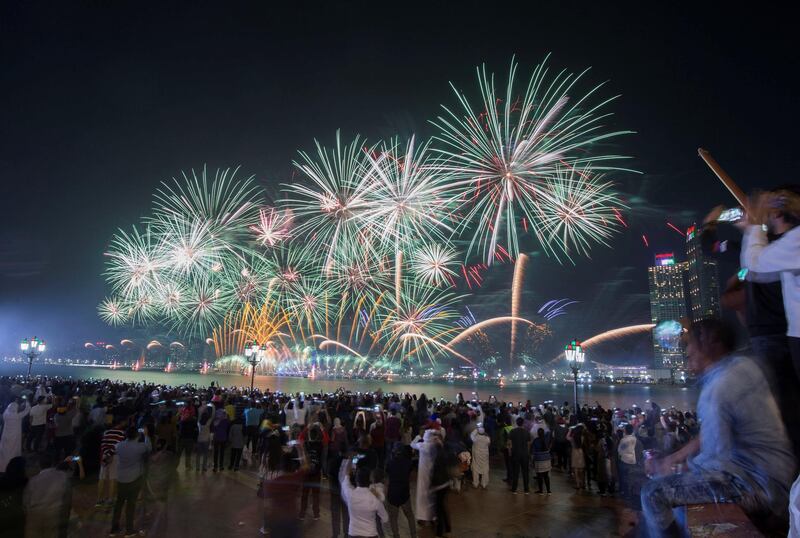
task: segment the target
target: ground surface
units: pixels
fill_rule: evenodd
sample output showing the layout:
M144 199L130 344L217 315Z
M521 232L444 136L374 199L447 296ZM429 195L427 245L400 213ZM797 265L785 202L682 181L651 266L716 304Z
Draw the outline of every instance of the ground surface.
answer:
M451 492L448 498L453 537L464 538L568 537L620 536L629 532L634 519L619 499L591 494L576 494L566 475L558 470L552 471L552 496L537 496L533 480L530 495L511 495L503 481L502 461L497 460L492 471L492 481L487 490L475 489L469 485L460 493ZM239 472L207 473L186 472L180 468L177 485L172 492L165 518L157 518L158 511L145 508L148 516L139 515L137 519L149 536L206 536L257 537L262 523L262 501L256 497L257 476L254 468ZM109 535L111 510L94 509L95 487L89 483L75 488L73 502L73 535L93 538ZM321 497L321 518L317 521L312 520L310 505L306 518L300 525L303 536L326 537L331 535L329 498L324 480ZM405 518L401 513L399 523L402 537L410 536ZM420 538L434 536L433 528L417 527ZM387 536L392 537L388 522L385 527Z

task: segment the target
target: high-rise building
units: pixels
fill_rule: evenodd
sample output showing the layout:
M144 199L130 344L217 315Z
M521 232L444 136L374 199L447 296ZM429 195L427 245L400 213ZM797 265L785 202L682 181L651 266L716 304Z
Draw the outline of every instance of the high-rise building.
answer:
M652 323L657 325L666 322L678 322L687 316L687 305L684 281L684 274L687 269L686 262L676 263L673 253L656 255L656 265L648 269L651 316ZM685 362L685 355L676 341L669 344L654 336L653 341L656 368L682 368Z
M686 238L687 250L687 267L688 283L691 312L691 318L692 322L710 318L718 318L720 314L720 296L717 260L709 258L703 254L700 231L693 226L687 230Z

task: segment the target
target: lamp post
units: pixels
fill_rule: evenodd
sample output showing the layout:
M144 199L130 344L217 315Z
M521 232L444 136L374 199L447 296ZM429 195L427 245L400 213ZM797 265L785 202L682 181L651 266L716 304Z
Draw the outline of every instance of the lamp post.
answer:
M572 340L569 344L565 346L565 355L573 373L574 379L574 402L576 417L579 411L577 387L578 379L578 374L585 359L585 353L582 348L580 341Z
M245 356L248 362L251 366L251 395L254 388L254 382L255 368L263 359L265 355L267 347L266 344L259 346L257 343L253 342L247 344L245 348Z
M20 348L24 356L28 358L29 362L27 375L30 376L32 367L33 360L44 352L46 348L46 343L42 340L40 340L36 337L32 337L30 341L26 338L21 341Z

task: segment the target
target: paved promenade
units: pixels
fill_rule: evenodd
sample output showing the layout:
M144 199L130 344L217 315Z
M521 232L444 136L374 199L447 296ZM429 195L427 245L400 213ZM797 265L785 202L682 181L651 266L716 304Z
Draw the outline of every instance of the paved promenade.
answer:
M631 512L624 509L622 501L612 497L600 497L597 493L576 495L565 474L557 470L552 471L553 494L549 496L511 494L503 481L502 460L495 460L492 475L492 482L487 490L473 489L470 484L460 493L451 492L448 498L452 527L451 536L461 538L583 537L620 536L630 531ZM196 536L257 537L262 523L262 501L256 495L257 478L255 469L237 472L205 473L186 472L180 468L177 485L172 491L166 518L157 518L155 512L145 516L144 528L149 536ZM95 509L95 488L87 483L74 490L73 509L79 520L73 522L73 536L106 537L110 529L111 510ZM301 524L304 536L324 538L331 535L329 497L323 480L320 521L312 520L310 506L305 520ZM434 537L433 528L417 527L420 538ZM406 520L401 513L399 522L402 537L409 536ZM391 531L387 523L384 530L390 538Z

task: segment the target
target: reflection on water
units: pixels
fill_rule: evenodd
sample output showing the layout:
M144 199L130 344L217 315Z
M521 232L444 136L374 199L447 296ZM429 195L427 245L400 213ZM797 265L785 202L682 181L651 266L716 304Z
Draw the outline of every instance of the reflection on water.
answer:
M434 382L408 383L400 381L389 383L373 380L337 380L263 376L256 376L255 385L260 388L286 392L332 392L341 387L353 391L373 391L379 388L387 392L425 393L428 397L454 399L457 393L461 392L465 399L470 399L473 391L477 392L479 398L486 399L492 394L499 400L513 402L530 400L535 404L549 399L559 403L572 400L572 385L542 382L521 384L507 384L504 388L483 383L453 382ZM629 407L635 403L643 407L649 399L663 407L674 406L683 410L695 408L698 390L693 387L658 385L595 385L578 387L579 402L593 405L598 402L605 407ZM166 373L162 371L144 371L136 372L126 369L42 365L36 364L32 374L89 378L106 378L128 382L146 381L161 384L178 385L188 383L204 386L213 382L224 387L236 386L249 388L250 378L243 375L211 373L206 375L186 372ZM27 366L22 364L0 364L0 375L17 375L26 373Z

